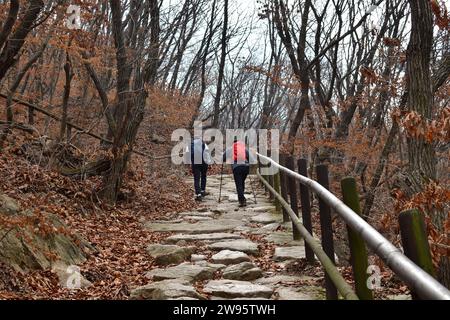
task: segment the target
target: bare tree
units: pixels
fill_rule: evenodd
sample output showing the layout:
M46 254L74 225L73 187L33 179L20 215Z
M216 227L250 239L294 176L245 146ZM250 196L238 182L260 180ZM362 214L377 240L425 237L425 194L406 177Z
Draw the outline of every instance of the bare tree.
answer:
M214 110L214 114L212 124L213 127L217 127L219 120L219 115L221 98L222 94L223 82L225 66L227 50L228 40L228 0L224 0L224 11L223 15L224 19L222 28L221 49L220 61L218 73L217 87L215 95L213 108Z
M429 1L409 0L411 11L411 34L407 52L407 76L408 98L407 106L409 111L416 112L424 119L433 119L433 86L435 82L431 77L431 54L433 43L433 32L434 22L432 9ZM407 136L408 158L408 166L406 172L405 191L411 194L422 191L425 185L437 179L436 170L436 151L433 144L425 140L425 137L419 137ZM450 261L449 257L442 257L439 272L440 280L448 287L450 287ZM444 232L444 223L447 218L446 212L439 210L435 210L435 212L429 212L436 227L440 232Z
M24 14L23 18L12 34L13 27L17 19L20 7L19 1L11 0L10 3L10 9L7 20L6 20L0 33L0 81L3 79L10 67L14 65L17 60L17 55L22 47L28 34L31 30L45 3L41 0L30 0L28 5L24 10Z

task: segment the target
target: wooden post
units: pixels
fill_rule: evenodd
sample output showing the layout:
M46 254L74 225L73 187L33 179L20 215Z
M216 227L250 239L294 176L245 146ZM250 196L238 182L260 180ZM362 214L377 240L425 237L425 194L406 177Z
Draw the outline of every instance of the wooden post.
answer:
M330 208L323 200L319 198L320 221L321 225L321 238L322 246L324 250L332 262L335 263L334 251L333 234L332 228L331 213ZM318 181L321 185L327 189L329 189L328 171L327 165L317 165L316 168L317 177ZM338 298L337 290L335 286L328 275L326 273L325 276L326 296L328 300L337 300Z
M368 288L367 283L368 275L367 271L368 265L368 258L367 251L363 238L347 226L348 236L351 255L351 260L353 275L354 276L356 293L361 300L373 300L372 291ZM356 182L354 178L348 177L341 180L341 187L343 198L343 202L356 213L361 216L361 211L359 197Z
M278 169L278 172L273 176L274 178L274 188L278 194L281 194L280 177L280 172ZM281 204L277 197L275 197L275 202L276 212L279 214L281 214Z
M285 173L284 172L280 172L280 173L281 195L286 202L289 202L288 195L287 182L287 178ZM290 218L288 212L284 208L284 206L282 210L283 212L283 222L289 222ZM286 155L284 154L280 154L280 165L286 167Z
M274 178L273 174L269 174L267 177L269 183L272 188L274 188ZM272 193L270 191L269 194L269 198L270 200L274 200L274 197Z
M297 191L295 178L288 176L288 190L290 197L290 204L292 209L296 215L297 216L299 216L298 207ZM295 172L295 165L293 156L289 155L286 159L286 167L291 170ZM293 222L293 239L296 240L300 240L301 236Z
M312 229L311 212L310 193L308 187L300 183L299 182L300 188L300 193L302 212L302 220L303 224L310 234L312 235L313 233ZM307 177L307 159L298 159L298 171L300 175ZM310 247L305 240L305 253L308 263L313 264L315 263L314 253Z
M411 210L400 213L399 217L399 221L402 243L405 255L409 257L411 260L425 271L436 278L436 274L433 265L429 246L424 218L421 212L416 209ZM411 291L412 298L415 300L420 300L419 296L415 293Z
M263 174L261 174L262 178L267 181L268 181L267 178L267 176ZM265 193L269 192L268 191L267 187L263 184L262 184L264 188ZM266 165L262 165L261 163L261 168L265 169L266 167Z

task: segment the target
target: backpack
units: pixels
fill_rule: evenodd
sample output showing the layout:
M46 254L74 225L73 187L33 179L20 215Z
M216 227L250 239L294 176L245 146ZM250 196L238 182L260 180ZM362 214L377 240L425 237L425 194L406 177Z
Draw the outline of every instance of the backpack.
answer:
M239 141L233 144L233 162L236 163L245 163L247 160L246 147L244 143Z
M192 141L191 146L191 163L194 164L204 164L205 162L204 156L205 144L202 140L198 139L196 139ZM195 163L195 155L198 154L196 155L200 154L201 156L202 157L197 156L197 159L201 159L201 163Z

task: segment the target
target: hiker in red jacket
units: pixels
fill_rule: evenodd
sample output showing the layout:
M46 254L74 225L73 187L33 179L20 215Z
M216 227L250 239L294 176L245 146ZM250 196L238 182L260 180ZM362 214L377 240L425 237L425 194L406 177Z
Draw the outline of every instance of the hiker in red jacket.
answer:
M238 195L239 205L241 207L246 207L246 199L244 195L245 191L245 181L249 173L251 155L249 151L244 142L240 141L235 137L233 147L227 149L223 155L223 161L232 164L232 169Z

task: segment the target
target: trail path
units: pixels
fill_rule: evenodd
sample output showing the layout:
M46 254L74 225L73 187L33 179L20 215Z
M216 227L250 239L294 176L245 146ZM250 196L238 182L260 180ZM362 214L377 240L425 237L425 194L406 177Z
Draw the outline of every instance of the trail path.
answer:
M177 299L181 300L204 299L246 299L313 300L324 299L324 292L320 285L322 278L303 276L297 271L290 272L304 255L304 241L292 241L291 224L283 224L281 214L276 214L274 205L270 202L257 182L255 176L248 176L246 188L247 208L239 208L233 177L224 174L222 186L222 202L218 202L220 176L209 176L207 186L208 195L197 210L179 213L175 220L165 221L154 221L146 223L145 227L154 232L167 232L167 236L162 244L149 244L148 251L159 267L147 273L150 284L134 289L131 294L132 299ZM256 195L256 204L252 190L252 181ZM187 183L193 183L192 179L188 179Z

